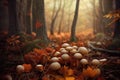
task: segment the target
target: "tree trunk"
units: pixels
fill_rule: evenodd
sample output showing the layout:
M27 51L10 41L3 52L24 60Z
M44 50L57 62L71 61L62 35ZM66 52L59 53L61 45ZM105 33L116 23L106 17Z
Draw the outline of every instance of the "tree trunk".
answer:
M114 34L113 38L120 38L120 18L116 21L115 25ZM116 10L120 10L120 0L115 0L116 8Z
M61 32L61 28L64 15L65 2L65 0L64 1L62 9L60 22L58 28L58 34L62 33Z
M45 22L45 18L44 5L44 0L36 0L36 8L39 10L36 12L38 23L39 23L39 27L37 27L36 34L37 32L37 37L41 39L42 41L47 42L49 41L47 35L46 26Z
M58 15L61 8L61 0L60 1L60 2L58 10L57 9L56 13L53 12L54 15L55 13L54 17L52 19L50 30L50 34L53 35L54 35L54 25ZM56 6L55 5L56 3L54 5L54 9Z
M71 31L70 41L76 41L75 30L76 32L76 25L78 16L79 8L79 4L80 0L77 0L76 3L76 7L74 17L72 24Z
M9 25L8 14L8 4L4 1L6 0L0 0L0 32L7 31Z
M32 32L32 25L33 27L32 22L33 24L32 19L32 10L33 0L27 0L27 9L26 22L27 20L26 27L26 32L27 34L31 34Z
M16 0L8 0L8 4L9 14L9 35L14 35L12 34L20 33L20 28L18 26L17 14L16 7Z

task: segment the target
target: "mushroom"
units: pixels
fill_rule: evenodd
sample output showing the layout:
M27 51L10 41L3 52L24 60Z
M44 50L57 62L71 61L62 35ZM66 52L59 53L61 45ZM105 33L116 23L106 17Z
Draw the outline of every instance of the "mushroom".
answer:
M98 60L101 62L104 62L108 60L105 58L103 59Z
M5 79L3 80L13 80L11 75L8 74L4 76Z
M67 46L71 46L67 43L63 43L62 46L64 48L69 47Z
M67 54L62 54L61 57L63 60L67 60L71 57Z
M43 71L43 65L42 64L38 64L38 66L37 64L35 68L39 71Z
M83 58L82 57L82 54L78 53L75 53L74 56L74 58L79 59Z
M64 49L62 50L61 51L62 54L67 53L68 53L68 51Z
M54 56L59 56L61 53L58 51L57 50L54 54Z
M57 70L61 68L61 66L59 62L54 62L50 64L50 69L55 70Z
M69 52L73 54L77 52L77 50L75 49L73 49Z
M50 61L55 62L59 61L60 60L56 57L52 57L50 60Z
M93 59L91 63L96 66L100 64L100 61L97 59Z
M79 47L78 49L78 53L79 52L84 55L88 54L88 51L86 47Z
M58 51L62 52L60 51L65 50L65 48L59 48L61 49Z
M65 50L69 51L73 49L73 47L69 46L65 48L67 49Z
M22 65L17 65L16 69L18 73L20 73L24 72L24 66Z
M76 46L72 46L74 47L72 48L77 50L79 48Z
M88 60L86 59L81 59L80 62L81 63L84 65L88 64Z

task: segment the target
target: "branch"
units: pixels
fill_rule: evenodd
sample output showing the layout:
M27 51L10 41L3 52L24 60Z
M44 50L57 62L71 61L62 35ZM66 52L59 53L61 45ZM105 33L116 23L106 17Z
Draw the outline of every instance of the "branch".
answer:
M95 47L92 43L93 42L88 42L88 47L89 47L93 50L103 52L106 54L110 55L111 56L120 56L120 51L115 50L111 50L100 48Z

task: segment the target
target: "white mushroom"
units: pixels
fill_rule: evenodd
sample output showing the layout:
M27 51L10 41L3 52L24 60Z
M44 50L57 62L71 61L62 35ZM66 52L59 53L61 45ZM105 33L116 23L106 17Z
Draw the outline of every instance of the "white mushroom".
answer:
M50 60L50 61L55 62L59 61L60 60L56 57L52 57Z
M54 56L59 56L61 53L58 51L57 50L54 54Z
M65 48L67 49L65 50L69 51L73 49L73 47L69 46Z
M61 54L61 58L64 60L67 60L71 57L67 54L63 54L62 56Z
M77 46L73 46L73 49L78 49L78 47Z
M24 72L24 66L22 65L17 65L16 69L18 73L20 73Z
M67 53L68 53L68 51L64 49L62 50L61 51L62 54Z
M71 46L67 43L63 43L62 46L64 48L69 47L67 46Z
M5 80L13 80L11 75L8 74L4 76L5 78Z
M38 64L38 66L37 64L35 68L40 71L43 71L43 65L42 64Z
M97 59L93 59L91 63L94 65L99 65L100 63L101 62Z
M80 62L81 63L84 65L88 64L88 60L86 59L81 59Z
M54 62L50 64L50 69L55 70L57 70L61 68L61 66L59 62Z
M82 57L82 54L78 53L75 53L74 56L74 58L79 59L83 58Z
M84 55L88 54L88 51L86 47L79 47L78 49L78 53L79 52Z
M104 62L108 60L105 58L103 59L98 60L101 62Z
M78 51L75 49L73 49L69 52L72 53L76 53Z

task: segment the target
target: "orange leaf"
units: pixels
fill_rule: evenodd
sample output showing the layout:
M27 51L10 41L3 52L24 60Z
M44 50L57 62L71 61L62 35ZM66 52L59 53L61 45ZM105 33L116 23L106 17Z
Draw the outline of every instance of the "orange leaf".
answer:
M25 73L26 72L30 72L32 68L31 64L23 64L24 68Z
M36 25L35 23L36 28L40 28L42 25L43 24L39 21L36 21Z

